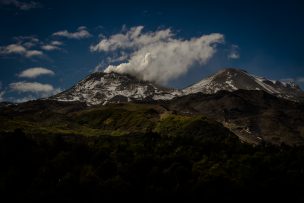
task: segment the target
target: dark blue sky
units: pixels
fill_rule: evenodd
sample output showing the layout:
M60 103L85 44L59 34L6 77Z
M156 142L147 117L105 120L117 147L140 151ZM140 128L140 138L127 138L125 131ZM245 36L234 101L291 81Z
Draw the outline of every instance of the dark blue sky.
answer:
M153 1L142 3L138 1L42 1L36 0L34 5L26 1L0 0L0 24L1 28L0 37L0 99L16 101L44 96L48 89L44 92L39 89L35 91L29 90L30 86L21 90L18 85L25 83L51 85L54 91L66 89L92 72L96 66L103 61L102 65L106 66L104 53L90 52L90 46L100 41L99 35L109 36L121 32L123 26L129 28L140 25L144 26L144 31L149 32L170 28L177 39L189 39L212 33L222 33L225 38L225 43L218 46L217 51L207 63L198 67L194 65L186 74L169 82L169 86L181 88L191 84L224 67L235 67L244 69L254 74L274 79L294 79L303 89L304 85L304 4L299 1L215 1ZM43 74L34 78L26 77L20 77L20 72L33 67L42 67L52 70L54 74ZM59 31L77 32L82 29L89 33L89 36L77 38L52 35ZM40 40L32 45L28 44L25 51L11 45L23 45L31 40L23 36L27 36ZM63 43L54 50L43 50L42 46L51 45L55 40ZM232 50L240 56L233 59L227 57ZM40 53L28 52L34 50ZM87 27L76 30L81 26Z

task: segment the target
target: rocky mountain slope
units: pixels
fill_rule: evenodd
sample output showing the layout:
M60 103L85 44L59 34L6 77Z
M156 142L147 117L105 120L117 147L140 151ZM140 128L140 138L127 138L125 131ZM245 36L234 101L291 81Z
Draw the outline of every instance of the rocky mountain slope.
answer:
M303 103L298 103L273 96L263 91L253 90L237 90L233 92L225 91L219 91L214 94L204 94L200 93L192 94L176 98L166 103L167 108L173 111L188 115L204 115L220 122L238 136L242 140L247 143L258 144L263 142L281 145L279 144L284 143L290 145L304 145L304 107Z
M275 96L294 101L304 101L304 92L295 83L270 80L265 78L252 75L243 70L238 69L228 68L229 69L224 69L184 89L180 90L161 87L151 82L139 80L132 76L115 73L107 73L97 72L92 74L69 89L63 92L49 98L48 99L60 101L74 101L85 102L89 105L105 104L110 103L120 103L136 101L169 100L179 96L192 94L195 93L213 94L221 90L224 90L232 92L240 89L247 90L261 90Z
M246 90L262 90L272 95L280 97L286 99L296 101L303 100L304 96L304 92L300 88L299 86L292 82L284 82L280 81L270 80L266 78L253 75L243 70L239 69L227 68L229 69L224 69L182 90L184 95L201 92L207 94L212 94L222 90L230 91L230 92L241 89Z
M50 98L50 99L60 101L76 101L85 102L89 105L104 104L109 103L117 103L128 102L138 100L166 100L171 99L180 94L178 90L171 89L158 86L153 83L146 81L141 81L129 75L124 75L116 73L107 73L97 72L88 76L88 77L81 81L71 88Z

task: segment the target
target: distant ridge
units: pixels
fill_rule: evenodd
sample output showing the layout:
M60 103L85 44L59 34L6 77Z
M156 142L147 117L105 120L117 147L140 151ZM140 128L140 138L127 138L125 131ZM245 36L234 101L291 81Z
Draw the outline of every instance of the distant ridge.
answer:
M272 95L292 101L304 101L304 94L298 85L292 82L286 82L271 80L266 78L253 75L242 69L229 68L223 69L212 75L190 86L180 90L162 87L151 82L139 80L132 76L113 72L109 73L97 72L90 75L69 89L47 99L50 99L60 101L78 101L87 103L87 105L92 105L112 103L117 103L137 101L143 101L170 100L176 97L196 93L213 94L221 90L229 91L230 92L243 89L244 90L257 90L264 91Z
M246 90L262 90L272 95L280 97L286 99L290 100L295 101L303 100L304 96L303 92L298 85L292 82L285 82L273 80L270 80L266 78L253 75L244 70L240 69L231 68L227 68L219 71L216 73L184 89L183 90L183 94L189 94L201 92L207 94L213 94L221 90L232 91L241 89Z

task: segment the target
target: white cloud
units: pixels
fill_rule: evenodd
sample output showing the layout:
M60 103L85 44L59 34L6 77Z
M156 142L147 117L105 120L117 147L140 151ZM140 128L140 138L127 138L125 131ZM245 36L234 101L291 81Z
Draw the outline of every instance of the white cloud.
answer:
M21 92L25 92L42 93L50 93L54 91L55 90L53 86L49 84L44 84L36 82L30 82L20 81L22 82L18 82L9 84L9 86L12 91Z
M35 92L34 94L31 93L25 96L17 98L12 97L11 96L10 101L12 101L16 103L21 103L26 102L31 100L35 100L41 98L45 98L61 92L62 90L59 88L57 88L52 91L48 92L37 92L39 93Z
M76 29L79 30L86 30L88 28L85 26L80 26Z
M48 44L41 46L42 49L46 51L50 51L57 50L61 49L61 48L54 45Z
M36 47L42 44L42 42L35 36L31 35L29 36L18 36L13 38L16 42L15 44L23 46L24 48L28 50L34 47Z
M34 50L27 50L25 54L25 56L29 58L38 56L42 56L43 54L43 52L42 51Z
M28 44L34 46L40 43L40 40L36 37L32 35L28 36L19 36L12 38L18 42L18 44L22 44L25 45L25 43L30 43Z
M16 42L5 46L0 46L0 56L13 55L21 55L21 56L29 58L45 56L44 55L43 49L45 51L50 51L61 50L62 48L60 47L63 43L60 41L55 40L47 42L44 42L38 39L37 37L33 36L17 36L12 39Z
M202 65L206 64L211 57L216 53L216 45L224 42L224 35L217 33L192 38L188 40L176 38L170 29L159 30L154 32L149 32L143 33L143 26L139 26L132 28L126 32L113 35L108 38L104 38L97 44L90 47L92 51L106 52L111 51L130 50L132 51L128 60L124 63L117 65L110 65L106 67L105 72L110 72L127 73L135 76L143 80L147 80L162 84L166 84L170 80L177 78L185 73L196 63Z
M42 5L40 3L33 1L27 2L15 0L0 0L0 4L3 5L10 5L14 6L19 9L22 10L30 10L36 8L40 8Z
M64 30L53 33L53 36L59 36L68 38L73 39L82 39L91 37L92 35L88 32L86 27L85 26L82 26L78 27L77 31L73 32L70 32L66 30Z
M130 56L127 52L121 51L119 52L113 52L112 56L109 56L105 58L105 60L106 64L115 63L125 61L129 59L130 57Z
M40 56L44 55L43 54L43 52L38 50L30 50L28 49L24 46L20 44L12 44L5 46L1 46L0 49L0 55L12 55L16 54L24 56L28 58Z
M63 44L61 41L52 41L50 44L54 46L59 46Z
M109 63L118 62L124 61L128 59L129 57L129 55L123 52L122 52L120 56L115 57L111 57L107 58L107 60Z
M231 52L228 56L228 58L233 59L239 59L240 56L239 53L235 52Z
M37 45L33 42L26 42L22 44L24 45L23 46L27 48L31 48Z
M142 31L144 27L142 26L136 26L138 27L133 27L128 31L125 33L121 33L113 35L108 38L103 39L96 45L90 47L91 51L114 51L118 49L135 48L136 48L151 44L164 41L165 42L173 38L173 34L170 29L161 30L154 32L147 33L143 34ZM127 28L123 28L124 31Z
M240 58L239 47L236 45L232 45L229 53L228 56L229 59L239 59Z
M44 51L48 51L61 50L61 47L60 47L63 43L60 41L55 41L57 40L53 41L52 41L48 43L43 44L41 47L41 49L46 50Z
M26 48L21 45L17 44L12 44L2 47L0 47L0 54L6 55L11 54L24 54L26 52Z
M9 84L9 87L11 91L14 91L20 93L33 93L29 95L28 95L23 98L19 98L19 102L23 102L29 100L31 100L39 98L43 98L48 97L61 92L62 90L59 88L55 88L50 84L44 84L36 82L32 82L20 81L22 82L17 82ZM15 99L16 102L18 102L18 99ZM31 95L34 94L35 96Z
M46 68L40 67L32 67L34 68L30 68L23 71L19 74L17 75L20 77L31 78L35 78L41 75L54 75L55 73L51 70Z
M54 89L52 90L54 91L38 92L33 92L36 94L30 94L20 98L12 98L11 100L16 103L21 103L26 102L32 100L36 100L36 99L49 97L59 93L63 91L62 90L61 88L56 88Z

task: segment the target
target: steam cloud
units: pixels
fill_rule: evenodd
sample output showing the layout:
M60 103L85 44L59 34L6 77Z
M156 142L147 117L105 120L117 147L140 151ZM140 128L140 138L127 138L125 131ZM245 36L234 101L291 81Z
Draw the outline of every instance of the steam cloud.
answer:
M169 81L178 77L184 74L196 63L202 65L206 64L216 51L216 45L224 42L224 37L222 34L216 33L205 35L187 40L176 38L170 29L165 29L152 32L143 32L143 26L139 26L111 36L107 38L103 37L99 43L90 47L91 51L106 52L117 52L125 55L126 51L129 53L126 61L117 65L110 65L105 68L104 72L110 72L125 73L136 76L138 78L144 80L153 81L160 84L165 84Z

